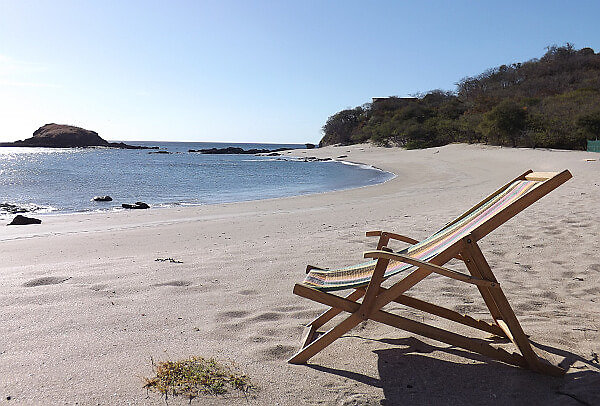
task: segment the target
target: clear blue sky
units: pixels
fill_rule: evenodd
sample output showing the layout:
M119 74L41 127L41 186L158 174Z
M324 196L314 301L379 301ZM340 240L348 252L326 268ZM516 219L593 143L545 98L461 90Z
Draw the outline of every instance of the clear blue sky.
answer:
M114 140L149 140L298 143L319 141L321 126L332 113L370 101L372 96L405 95L438 88L452 90L459 79L502 64L523 61L543 55L546 45L572 43L578 48L589 46L600 51L600 1L367 1L273 1L169 1L0 0L0 142L28 138L37 127L50 122L78 125L98 132L104 138Z

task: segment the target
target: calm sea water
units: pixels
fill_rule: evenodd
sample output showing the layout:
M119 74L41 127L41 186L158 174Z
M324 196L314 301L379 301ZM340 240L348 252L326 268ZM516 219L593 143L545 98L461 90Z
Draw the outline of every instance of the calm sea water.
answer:
M344 189L384 182L394 175L379 170L336 162L306 162L250 155L209 155L187 152L192 149L233 146L245 148L304 148L304 145L284 144L240 144L149 142L128 142L134 145L160 146L173 154L149 154L149 150L19 148L6 147L0 149L0 202L33 208L38 213L48 212L61 213L118 209L121 204L143 201L153 206L196 205L262 199L306 194ZM91 202L91 198L97 195L110 195L114 200L110 202ZM0 215L8 215L0 209Z

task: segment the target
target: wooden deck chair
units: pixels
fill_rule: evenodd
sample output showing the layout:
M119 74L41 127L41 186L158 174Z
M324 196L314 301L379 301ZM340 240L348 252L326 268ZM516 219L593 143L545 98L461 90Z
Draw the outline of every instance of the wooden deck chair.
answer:
M568 170L558 173L534 172L530 170L508 183L465 213L422 242L397 234L378 231L367 232L367 236L379 236L377 250L365 252L363 257L373 259L360 265L334 270L324 269L308 266L306 279L294 287L295 294L332 307L307 325L302 347L288 362L296 364L303 363L363 321L369 319L477 353L510 364L555 376L563 375L565 370L546 361L535 353L500 286L482 253L477 242L518 213L572 177ZM422 300L407 296L405 292L432 273L441 275L476 286L491 314L493 322L489 323ZM486 341L461 335L382 310L391 301L511 340L522 354L510 353L503 349L492 346ZM470 275L442 267L454 257L464 262ZM346 312L350 315L327 332L317 330L341 312ZM394 253L386 247L391 238L412 244L409 248ZM407 275L387 289L382 287L381 282L399 273ZM348 296L342 297L327 292L354 288Z

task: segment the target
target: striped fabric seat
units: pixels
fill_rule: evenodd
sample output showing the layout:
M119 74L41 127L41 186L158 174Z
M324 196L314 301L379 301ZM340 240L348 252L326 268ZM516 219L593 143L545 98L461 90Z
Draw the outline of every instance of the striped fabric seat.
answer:
M429 261L449 247L458 240L470 234L473 230L499 213L506 207L544 182L540 181L517 180L472 211L448 225L428 238L400 252L401 253L425 261ZM314 269L309 272L302 284L323 291L332 291L358 287L368 285L377 262L374 260L349 267L332 270L318 270ZM401 262L391 260L385 273L385 279L404 271L416 269L415 267Z

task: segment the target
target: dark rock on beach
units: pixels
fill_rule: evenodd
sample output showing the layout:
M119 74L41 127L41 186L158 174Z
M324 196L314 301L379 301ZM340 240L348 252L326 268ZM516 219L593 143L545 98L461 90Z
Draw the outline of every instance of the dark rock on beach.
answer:
M122 206L123 208L130 209L148 209L150 206L147 204L143 202L136 202L135 204L131 204L123 203Z
M92 201L103 202L108 202L114 200L110 197L112 196L105 195L107 196L96 196L91 199Z
M305 145L306 149L313 149L317 146L314 144L310 143L306 143Z
M37 224L41 224L41 220L20 215L17 215L8 225L22 225Z
M32 137L24 140L16 141L12 143L0 143L0 146L27 147L75 148L76 147L100 147L130 149L156 149L159 147L146 147L129 145L121 142L117 143L112 143L105 140L99 136L97 132L73 126L56 124L53 123L44 125L34 132Z
M330 161L333 159L329 157L323 158L319 158L311 156L309 157L302 158L303 162L315 162Z

